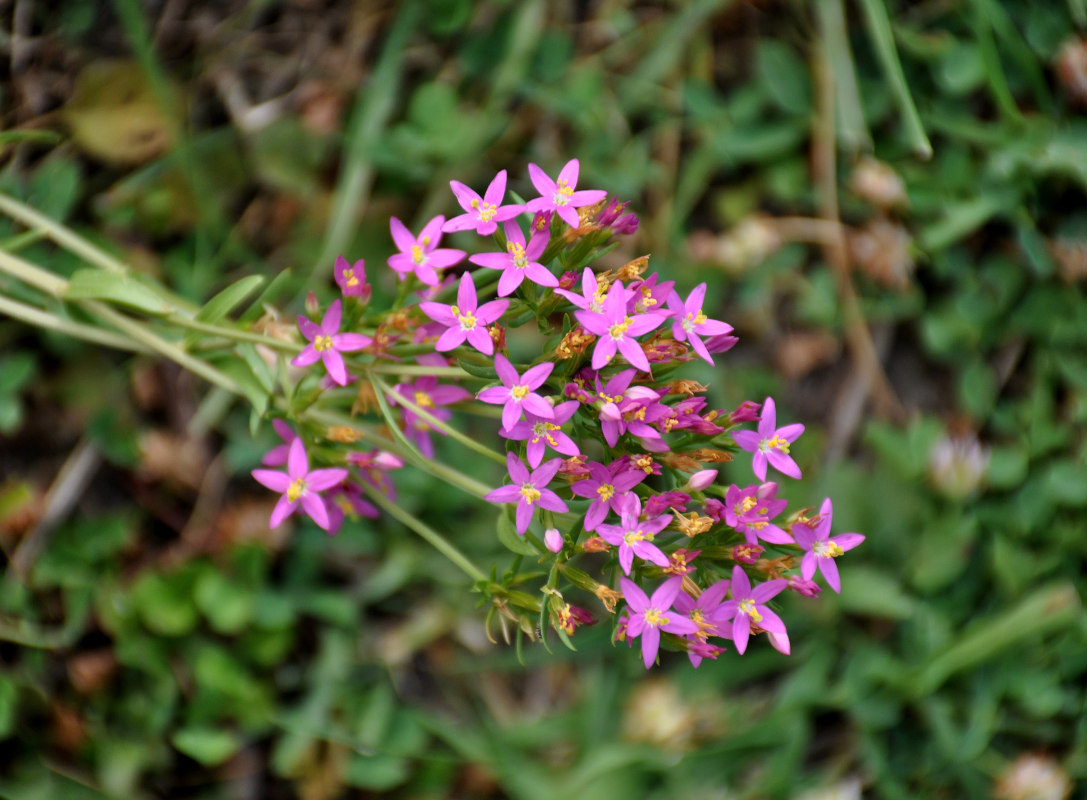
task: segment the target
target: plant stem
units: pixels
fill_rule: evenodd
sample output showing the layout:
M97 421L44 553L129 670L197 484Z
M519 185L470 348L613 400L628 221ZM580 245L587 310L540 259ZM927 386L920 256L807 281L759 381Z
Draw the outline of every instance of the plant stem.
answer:
M0 312L31 325L45 329L56 331L75 338L117 349L138 352L150 352L147 347L130 339L105 330L73 321L0 295Z
M363 489L370 499L392 516L410 528L469 576L474 581L486 581L486 575L466 556L438 532L399 506L390 501L385 495L374 490L370 486L363 485Z

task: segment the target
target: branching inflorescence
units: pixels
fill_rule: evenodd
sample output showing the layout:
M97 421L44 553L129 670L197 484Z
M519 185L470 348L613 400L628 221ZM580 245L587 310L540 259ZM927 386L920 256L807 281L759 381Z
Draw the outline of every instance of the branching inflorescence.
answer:
M332 273L340 292L318 322L299 316L299 328L308 343L291 364L314 369L290 388L286 417L274 423L283 441L253 476L280 496L271 525L300 509L333 534L347 517L376 516L379 506L410 526L468 573L492 606L487 620L535 639L547 620L567 646L577 626L595 622L591 614L564 599L573 588L590 591L613 617L616 641L639 639L646 668L655 663L661 645L687 653L694 666L731 648L742 655L754 634L765 633L771 645L787 655L791 649L785 624L769 605L782 590L817 597L816 571L836 593L841 587L835 559L864 540L857 532L831 536L832 501L787 515L776 483L766 481L768 468L797 480L802 476L789 450L805 428L797 423L779 426L774 401L746 402L732 412L710 408L705 385L673 375L686 362L723 353L737 343L731 326L708 316L704 282L683 297L639 258L617 269L597 272L592 266L620 235L635 232L638 219L600 190L577 190L579 163L571 159L553 182L536 164L528 169L539 198L505 206L506 174L500 171L482 197L456 180L450 185L464 213L451 219L433 218L416 237L395 217L389 227L399 252L388 260L401 289L391 309L374 310L364 264L339 258ZM388 472L408 463L500 507L498 537L520 557L533 556L549 568L539 594L530 594L515 569L489 579L448 540L398 506ZM451 466L434 460L433 434L445 435L505 465L509 480L493 490ZM455 409L476 412L494 423L507 451L504 456L455 427ZM737 451L751 452L756 484L724 485L711 465L730 461ZM476 254L439 247L443 232L473 230L499 249ZM352 383L352 417L335 411ZM364 419L367 412L382 415L389 438ZM521 364L510 354L532 350L543 355ZM361 440L373 446L368 452L350 448ZM311 472L310 457L327 465Z

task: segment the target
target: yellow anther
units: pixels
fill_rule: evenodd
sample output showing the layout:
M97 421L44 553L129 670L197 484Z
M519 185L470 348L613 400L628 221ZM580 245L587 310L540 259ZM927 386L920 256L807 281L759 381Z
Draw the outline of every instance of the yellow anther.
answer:
M527 483L522 485L520 492L523 499L530 505L539 500L541 496L541 492L532 485Z
M327 335L318 335L313 341L314 349L319 352L322 352L333 348L333 342L331 337Z
M287 497L289 501L293 502L297 500L306 493L307 487L303 478L297 478L292 481L287 490Z

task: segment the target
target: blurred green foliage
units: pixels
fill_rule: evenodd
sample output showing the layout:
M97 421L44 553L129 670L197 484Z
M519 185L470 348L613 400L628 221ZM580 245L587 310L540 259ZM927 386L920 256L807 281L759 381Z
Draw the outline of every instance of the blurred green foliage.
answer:
M276 538L263 529L269 508L246 476L272 439L251 437L248 411L141 358L111 357L56 335L0 320L0 536L9 562L0 589L0 797L263 797L793 797L823 787L862 786L871 797L983 798L1022 753L1047 752L1081 788L1087 781L1087 633L1079 595L1087 557L1084 422L1087 417L1087 41L1084 3L978 0L907 3L879 0L612 2L253 3L206 7L201 23L127 0L109 6L66 0L60 10L33 7L34 57L19 56L4 83L1 187L166 280L184 301L218 300L205 314L298 307L307 288L330 297L332 257L366 258L378 297L393 285L376 277L390 249L387 216L415 223L451 209L450 178L481 187L498 168L510 168L514 190L529 193L523 165L581 158L583 181L629 200L642 221L635 251L686 289L705 279L743 339L718 372L703 371L726 408L773 391L810 429L798 454L819 495L789 498L806 506L833 497L838 529L865 532L868 541L843 561L843 595L782 601L795 653L788 659L763 646L692 669L674 653L649 676L602 628L578 630L573 654L491 647L461 577L392 520L352 523L334 540L305 525ZM483 559L502 558L492 513L417 475L400 475L399 494L412 511ZM852 270L847 276L899 406L838 420L863 369L832 240L844 234ZM73 514L45 526L46 489L84 428L105 460ZM0 245L71 276L81 263L0 220ZM81 287L92 296L119 292L142 309L163 302L136 284ZM254 352L245 367L255 405L268 396ZM42 546L25 571L13 567L28 541ZM224 454L186 458L193 440ZM166 457L155 458L153 432L167 433ZM30 291L0 278L4 295ZM747 483L744 463L725 474Z

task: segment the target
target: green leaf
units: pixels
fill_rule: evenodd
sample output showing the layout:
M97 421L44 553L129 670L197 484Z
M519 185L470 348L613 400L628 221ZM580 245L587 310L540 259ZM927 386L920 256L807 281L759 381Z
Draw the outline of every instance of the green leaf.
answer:
M1079 508L1087 506L1087 482L1083 465L1068 459L1054 462L1046 472L1045 487L1047 497L1053 502L1059 505Z
M216 323L248 298L265 280L262 275L250 275L239 280L222 290L212 298L206 304L196 315L195 320L211 323Z
M499 513L496 523L497 532L499 541L508 549L514 553L522 555L533 556L538 555L536 549L526 540L517 533L514 523L505 509Z
M160 574L148 573L140 577L133 586L131 593L133 603L137 609L141 619L148 629L164 636L180 636L189 632L196 626L198 619L196 610L191 602L191 595L186 576L180 575L165 576Z
M914 611L915 601L905 593L899 581L883 571L870 567L849 565L843 577L840 601L843 609L856 614L889 619L902 620L910 618Z
M131 307L149 314L162 315L173 313L178 310L154 289L132 275L121 275L94 268L86 268L76 271L69 280L69 284L63 295L64 299L72 300L89 299L107 300Z
M235 732L200 726L193 726L180 729L171 737L171 741L176 749L205 766L215 766L222 763L236 753L242 743Z
M15 727L18 693L17 685L5 675L0 675L0 740L6 739L12 735Z
M209 566L198 578L194 590L194 599L198 608L206 617L214 630L220 633L231 634L240 632L252 619L254 603L252 594L245 589L233 583L224 575L213 567Z
M775 40L764 40L759 43L756 53L756 67L761 80L771 98L783 110L794 115L806 115L811 113L812 100L809 79L810 71L794 50L782 42Z

